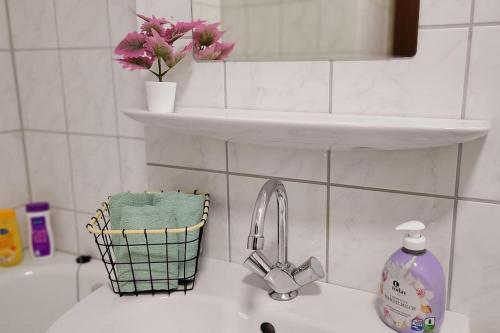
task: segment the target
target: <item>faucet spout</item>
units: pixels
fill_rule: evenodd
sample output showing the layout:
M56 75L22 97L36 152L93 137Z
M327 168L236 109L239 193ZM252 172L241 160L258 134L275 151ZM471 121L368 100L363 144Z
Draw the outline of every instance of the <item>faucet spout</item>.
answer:
M286 191L282 182L278 180L271 179L265 183L259 193L255 204L251 222L250 230L247 243L247 248L251 250L262 250L264 246L264 226L267 209L270 199L274 193L276 195L278 214L278 266L284 266L288 265L287 244L287 237L288 201Z

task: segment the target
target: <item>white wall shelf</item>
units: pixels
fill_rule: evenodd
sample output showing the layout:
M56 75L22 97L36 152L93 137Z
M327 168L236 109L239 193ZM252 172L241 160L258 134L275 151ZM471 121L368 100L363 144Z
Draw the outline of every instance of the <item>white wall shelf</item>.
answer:
M129 117L147 125L163 127L174 132L220 139L232 142L241 142L265 145L298 147L308 149L353 150L393 150L438 147L471 141L486 135L490 128L490 122L486 120L472 120L402 117L362 115L328 114L300 112L287 112L205 108L176 108L176 112L159 114L137 109L128 110L124 112Z

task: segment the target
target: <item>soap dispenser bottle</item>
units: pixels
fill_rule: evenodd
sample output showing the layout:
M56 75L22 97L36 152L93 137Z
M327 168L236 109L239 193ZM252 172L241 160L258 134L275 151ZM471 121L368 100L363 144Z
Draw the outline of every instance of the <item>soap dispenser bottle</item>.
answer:
M436 257L426 249L426 238L422 235L425 225L418 221L409 221L396 227L397 230L406 232L403 242L403 247L395 252L389 259L383 269L380 287L379 312L380 316L386 325L401 333L415 333L420 332L439 333L444 318L446 293L445 280L443 269Z

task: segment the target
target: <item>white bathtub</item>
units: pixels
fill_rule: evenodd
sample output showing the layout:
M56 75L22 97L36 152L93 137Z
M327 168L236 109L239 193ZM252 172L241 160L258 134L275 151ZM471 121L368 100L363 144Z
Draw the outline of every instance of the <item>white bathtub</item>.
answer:
M103 264L95 260L87 264L79 265L75 262L75 256L56 252L53 258L35 261L30 257L29 253L25 253L25 258L22 264L8 268L0 268L0 333L44 333L53 322L81 299L105 283Z

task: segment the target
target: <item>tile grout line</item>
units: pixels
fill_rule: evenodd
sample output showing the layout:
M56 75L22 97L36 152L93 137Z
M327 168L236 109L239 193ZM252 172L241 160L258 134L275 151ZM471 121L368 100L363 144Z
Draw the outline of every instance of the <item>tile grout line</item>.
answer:
M462 156L463 152L463 144L459 144L458 147L456 172L452 222L449 265L447 292L447 300L446 298L447 309L450 309L451 305L451 298L454 266L456 233L460 185ZM470 12L466 56L464 79L462 95L462 100L461 119L465 119L468 99L469 79L470 64L472 47L472 41L474 24L475 4L475 0L471 0Z
M117 147L118 161L119 171L120 187L120 191L123 192L124 190L123 172L122 161L122 156L121 141L119 138L119 127L118 112L117 99L116 78L115 67L113 61L112 55L108 54L109 57L112 83L112 96L114 107L115 128ZM112 30L111 28L110 17L109 0L106 0L106 18L108 34L108 42L111 46L112 42Z
M329 113L332 114L333 112L333 60L330 60L329 63L329 108Z
M58 206L52 205L51 207L55 209L69 212L73 212L81 214L93 216L96 213L94 212L90 212L81 210Z
M325 281L328 282L331 276L330 271L330 264L329 266L330 258L330 240L331 242L330 233L330 216L331 212L330 205L330 188L331 188L330 184L331 178L330 180L331 166L331 151L328 151L326 155L327 161L327 168L326 173L327 171L326 198L326 233L325 237L326 245L326 251L325 270L326 272L325 277Z
M442 24L444 25L436 24L429 24L419 25L418 28L420 30L435 30L444 29L463 28L468 28L470 24L468 23L454 23L450 24Z
M25 48L12 48L12 50L17 51L48 51L69 50L98 50L113 49L113 47L109 46L84 46L80 47L47 47ZM0 51L4 51L4 49L0 49ZM55 21L57 21L57 17L56 16ZM56 6L55 2L53 6ZM5 51L7 51L6 48Z
M325 237L326 245L325 269L326 273L325 276L325 280L328 284L331 274L330 273L330 267L329 263L330 259L330 214L331 214L330 207L330 200L331 180L330 176L331 170L331 158L332 152L328 149L326 156L327 160L326 191L327 191L326 196L326 233ZM329 113L332 114L333 110L333 60L329 60L329 89L328 93L329 97L328 108Z
M473 202L485 204L500 205L500 200L483 199L479 198L461 197L460 196L457 198L459 202L460 201Z
M226 194L227 216L227 259L230 263L232 259L231 246L231 231L230 198L230 188L229 183L230 179L229 174L229 162L228 158L229 154L228 149L229 151L229 145L228 141L225 141L225 166L226 188ZM227 95L227 64L225 60L223 63L223 83L224 105L224 109L227 109L228 105L227 100L228 102Z
M65 130L67 131L54 130L38 129L30 128L26 128L25 131L32 132L48 133L57 134L66 134L83 136L94 137L106 138L127 139L136 140L140 141L144 141L146 139L143 137L125 136L104 134L90 133L71 131ZM1 135L3 133L1 132L0 132Z
M6 134L10 134L18 132L22 132L23 131L22 128L18 128L20 129L16 129L6 130L0 131L0 135Z
M226 109L228 108L227 87L227 63L225 60L223 63L223 79L224 97L224 109Z
M335 187L379 192L426 197L442 199L455 200L455 195L445 195L420 192L415 192L382 188L371 187L337 183L330 182L330 183L318 181L290 178L276 176L242 173L220 170L191 167L148 162L147 165L157 167L182 170L204 172L220 174L226 174L235 176L264 179L276 179L278 178L284 181L291 182L325 186L329 184L330 188ZM458 200L489 204L500 205L500 200L493 200L477 198L463 197L458 197Z
M27 149L26 140L26 136L24 130L24 122L22 114L21 98L19 86L17 69L15 57L14 46L14 41L12 33L12 25L10 17L10 12L9 8L8 1L4 1L4 6L6 13L7 26L8 28L9 44L11 48L10 52L13 71L15 90L16 88L16 97L18 105L17 108L19 120L20 128L21 139L23 150L23 154L25 162L25 173L29 200L32 201L33 198L32 193L32 186L29 171L29 165Z
M232 258L231 247L231 231L230 198L230 187L229 183L230 179L229 174L229 159L228 161L229 154L228 149L229 151L229 144L227 140L225 143L226 173L225 171L226 179L226 194L227 216L227 220L228 242L228 250L227 254L228 262L231 262Z
M74 168L73 164L72 153L69 130L69 117L68 117L65 83L63 72L62 60L62 56L61 52L59 48L60 44L59 27L59 23L57 19L57 13L56 4L54 1L53 5L54 15L56 30L55 32L57 45L57 56L59 69L60 73L61 87L63 92L62 97L64 116L66 131L65 135L66 137L66 142L68 157L70 178L71 194L72 205L74 209L73 214L75 238L76 236L77 250L80 255L81 249L79 238L76 208L76 196L74 176Z
M334 187L347 188L354 189L371 191L389 193L407 195L426 197L445 199L454 199L454 196L450 195L445 195L428 193L420 192L415 192L399 190L371 187L354 185L335 183L330 183Z

